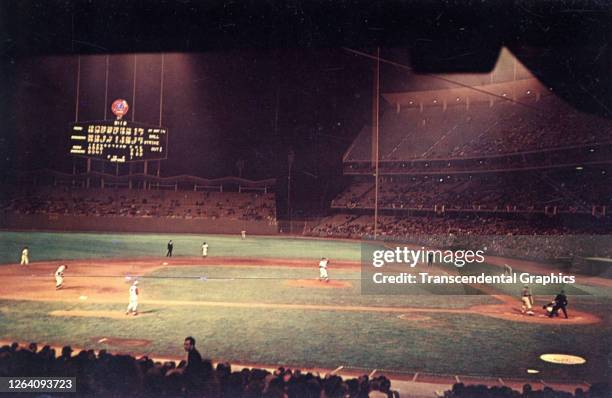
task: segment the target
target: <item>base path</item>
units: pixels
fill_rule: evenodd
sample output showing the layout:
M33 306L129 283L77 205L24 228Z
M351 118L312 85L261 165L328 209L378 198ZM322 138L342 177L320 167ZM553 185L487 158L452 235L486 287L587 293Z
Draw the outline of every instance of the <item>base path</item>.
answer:
M283 268L306 267L316 269L316 261L299 259L254 259L238 257L210 257L204 259L200 257L170 258L103 259L39 262L24 266L16 264L0 267L0 278L3 282L0 286L0 299L60 302L110 303L127 305L127 289L126 276L143 275L163 267L200 266L251 266L275 268ZM490 293L501 303L493 305L482 305L464 309L446 308L371 306L327 305L242 302L158 300L147 300L145 291L140 301L141 306L151 305L172 306L199 306L237 308L361 312L405 314L407 319L410 314L437 313L456 314L471 314L518 322L537 323L561 325L583 325L601 322L600 317L584 312L572 311L569 319L550 319L544 316L527 316L520 313L518 300L509 296ZM341 289L350 287L356 282L340 280L327 283L313 280L298 279L285 281L298 287ZM55 291L53 273L61 263L67 265L65 288ZM333 262L338 268L358 270L361 265L357 262L346 262ZM75 314L67 314L63 316L95 316L88 313L79 315ZM105 317L102 313L95 315Z

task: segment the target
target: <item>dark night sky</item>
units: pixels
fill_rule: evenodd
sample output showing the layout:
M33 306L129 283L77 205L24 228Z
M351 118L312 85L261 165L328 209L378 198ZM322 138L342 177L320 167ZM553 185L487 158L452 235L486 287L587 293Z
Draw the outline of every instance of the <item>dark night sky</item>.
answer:
M371 81L370 62L340 50L296 51L253 51L195 54L166 54L165 61L162 124L170 129L169 158L163 165L163 174L170 175L186 173L207 177L235 174L235 161L241 159L246 160L245 177L260 178L273 176L286 161L286 152L294 147L299 159L309 165L316 160L316 151L326 157L339 156L362 125L368 122L371 99ZM20 169L47 168L71 170L72 161L68 154L68 124L75 120L77 58L73 56L31 57L19 60L14 101L16 124L15 153L24 154L13 160L13 166ZM135 102L132 100L134 55L110 55L108 101L104 105L106 59L105 55L90 55L81 57L79 120L98 120L111 117L110 104L115 98L125 98L131 104L128 120L158 124L159 114L161 56L157 54L139 54L137 58ZM278 94L278 126L274 128ZM328 153L330 144L336 154Z

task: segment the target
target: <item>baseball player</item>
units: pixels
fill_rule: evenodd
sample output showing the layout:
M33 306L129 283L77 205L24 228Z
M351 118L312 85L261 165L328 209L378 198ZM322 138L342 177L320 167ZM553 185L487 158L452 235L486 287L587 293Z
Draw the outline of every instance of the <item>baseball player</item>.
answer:
M246 238L246 230L242 230L241 233L241 237L244 241Z
M329 261L326 257L322 257L319 263L319 281L322 281L329 282L329 279L327 269Z
M129 315L131 312L134 316L138 315L137 309L138 305L138 299L139 291L138 286L138 282L137 280L133 282L133 283L129 290L129 302L128 306L126 310L126 315Z
M566 320L567 319L568 319L567 309L566 308L568 304L567 296L565 295L564 290L561 290L559 294L557 294L553 300L554 305L548 316L551 318L554 316L558 316L558 312L560 308L563 312Z
M21 265L28 265L29 263L29 250L27 246L26 246L22 249L21 254L20 266Z
M529 315L533 317L534 313L532 310L532 306L534 302L533 296L532 295L528 286L524 286L524 287L521 294L521 302L522 300L521 313Z
M65 265L60 265L57 269L55 273L56 289L57 290L61 289L63 286L63 282L64 272L68 267Z
M167 245L167 250L166 257L172 257L173 251L173 242L174 241L170 240Z
M511 266L507 264L504 264L504 274L510 276L513 274L513 270Z
M202 247L202 257L207 257L208 251L208 244L205 242L203 242Z

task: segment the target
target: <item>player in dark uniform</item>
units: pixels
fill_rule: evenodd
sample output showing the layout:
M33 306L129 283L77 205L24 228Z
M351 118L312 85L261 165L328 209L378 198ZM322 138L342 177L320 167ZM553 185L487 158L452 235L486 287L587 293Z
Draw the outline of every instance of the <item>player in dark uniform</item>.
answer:
M565 295L563 290L561 290L561 292L555 296L554 301L554 305L551 312L550 311L549 317L553 318L551 317L558 315L558 312L560 308L563 312L566 319L568 318L568 317L566 309L567 305L568 305L567 296Z
M173 242L174 241L170 240L167 245L167 252L166 257L172 257L173 247Z
M432 265L433 263L434 257L433 253L429 252L427 255L427 265L428 267Z

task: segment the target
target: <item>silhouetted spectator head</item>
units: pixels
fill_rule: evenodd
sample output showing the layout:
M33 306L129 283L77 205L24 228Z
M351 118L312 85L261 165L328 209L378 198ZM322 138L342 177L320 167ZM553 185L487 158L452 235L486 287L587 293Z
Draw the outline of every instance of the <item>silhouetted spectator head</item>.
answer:
M195 347L196 342L194 338L190 336L188 337L186 337L184 341L184 350L188 352L194 349Z
M71 357L73 351L71 347L69 346L64 346L62 349L61 357L67 359Z
M588 393L588 397L591 398L606 398L610 397L610 385L607 383L596 383L591 386Z

